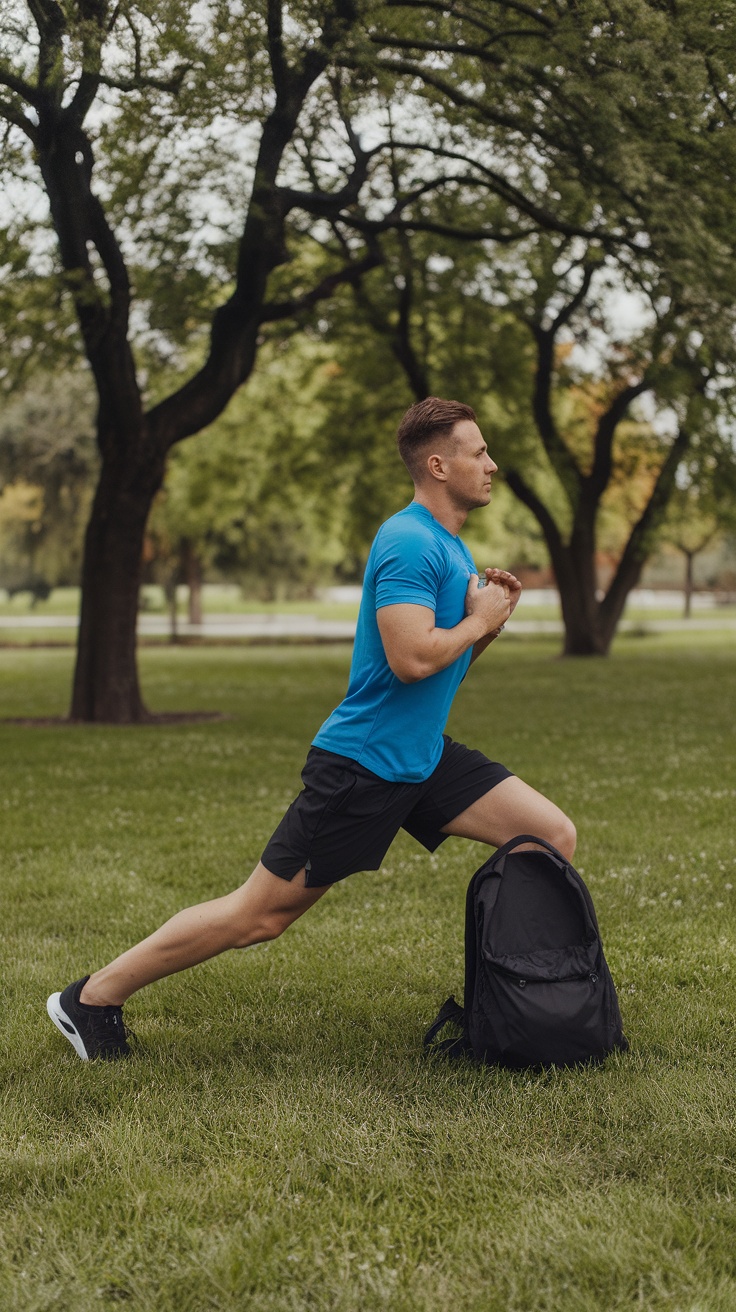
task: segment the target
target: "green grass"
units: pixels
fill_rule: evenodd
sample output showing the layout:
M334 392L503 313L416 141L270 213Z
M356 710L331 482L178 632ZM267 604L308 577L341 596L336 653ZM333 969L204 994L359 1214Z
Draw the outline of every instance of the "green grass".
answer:
M246 876L295 790L309 737L343 691L350 652L336 649L146 649L141 660L146 695L153 709L225 709L228 721L140 729L0 727L4 943L0 1224L0 1309L7 1312L85 1312L122 1306L141 1312L379 1312L732 1312L736 1305L736 1063L734 641L728 634L620 639L609 661L557 661L554 640L499 642L464 682L449 726L454 735L496 756L567 809L579 827L578 860L595 899L632 1049L600 1069L521 1075L421 1059L421 1033L448 992L461 990L463 891L484 849L451 839L434 859L401 835L379 873L351 876L277 942L223 957L138 994L125 1013L138 1036L137 1056L127 1064L83 1066L44 1016L45 995L121 950L183 905L225 892ZM67 707L70 651L0 651L0 715L55 715Z

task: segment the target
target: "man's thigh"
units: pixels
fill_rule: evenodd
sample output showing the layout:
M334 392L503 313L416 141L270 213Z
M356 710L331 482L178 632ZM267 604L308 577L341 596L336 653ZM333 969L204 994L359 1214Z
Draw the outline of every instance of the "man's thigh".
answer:
M572 821L551 801L514 775L503 780L443 827L442 832L483 842L498 847L519 834L528 834L543 838L550 842L569 859L574 855L576 834Z

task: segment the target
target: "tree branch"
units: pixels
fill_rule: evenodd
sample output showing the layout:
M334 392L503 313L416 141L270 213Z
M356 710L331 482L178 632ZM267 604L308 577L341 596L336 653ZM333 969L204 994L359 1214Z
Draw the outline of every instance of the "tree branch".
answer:
M267 302L262 306L260 323L279 321L297 315L330 295L338 286L346 283L355 286L364 274L382 262L382 254L376 243L360 261L353 261L323 278L314 288L300 296L284 302Z
M37 141L37 136L35 127L23 112L22 108L11 101L0 98L0 117L8 124L19 128L29 139L35 145Z
M424 219L394 219L390 215L382 220L370 220L354 215L340 215L340 220L360 232L377 234L390 231L405 232L425 232L458 240L475 242L488 240L504 244L510 244L538 231L536 227L513 230L505 230L490 228L463 229Z
M537 347L537 368L535 376L533 396L533 411L537 428L545 450L573 505L577 503L584 477L575 459L560 434L552 411L551 398L555 367L555 355L556 335L585 301L594 274L598 265L597 261L589 260L583 264L583 277L579 288L557 314L548 328L544 329L538 321L526 320L535 339Z
M97 79L98 84L125 92L131 92L150 89L176 94L180 89L184 76L195 66L191 63L186 63L179 66L171 76L166 78L158 78L154 76L139 74L131 78L115 78L105 74L100 74Z
M727 94L718 84L718 79L715 67L712 58L706 58L705 63L711 88L716 99L721 109L726 115L732 123L736 120L736 116L733 109L729 103L727 98Z
M411 61L398 59L379 59L372 62L370 68L420 79L427 85L440 92L452 103L459 107L472 110L484 121L516 132L529 131L529 125L524 125L517 119L490 109L428 69ZM335 62L341 67L354 71L357 67L362 70L367 67L360 61L339 55ZM550 138L536 126L534 132L549 144L553 144Z
M209 353L203 367L173 394L152 409L148 416L149 430L156 448L161 451L212 422L251 372L255 359L270 272L289 257L285 242L285 204L276 180L284 152L291 139L311 85L328 68L334 50L357 19L354 0L333 0L323 23L321 40L305 52L300 69L282 68L284 80L263 126L249 204L238 251L234 292L213 316ZM271 40L278 42L277 16L272 9Z
M285 56L283 44L283 17L281 0L268 0L267 11L267 29L268 49L273 78L274 86L277 96L283 93L286 85L288 74L288 66Z
M408 243L400 241L403 284L398 288L397 315L396 325L392 324L389 315L379 308L366 292L361 282L356 282L352 288L356 302L374 331L386 339L394 356L403 370L410 387L417 400L423 399L430 394L430 385L426 365L418 356L412 340L411 314L414 288L413 271ZM339 240L341 234L336 230Z
M558 313L548 330L539 330L547 332L554 338L561 327L568 323L576 311L584 302L590 287L594 274L599 266L599 261L590 260L583 263L583 277L580 286L568 302ZM571 271L568 267L567 274Z
M438 12L444 16L450 14L485 32L494 33L493 28L471 11L464 11L459 5L448 3L448 0L387 0L387 8L414 8ZM523 3L515 3L511 0L500 0L499 8L519 13L549 29L554 26L553 22L541 12Z
M39 90L41 91L58 81L59 69L59 58L62 39L67 29L66 19L60 5L54 0L27 0L29 8L33 16L39 35Z
M372 43L383 48L402 50L417 50L431 53L458 54L477 58L482 61L493 64L496 68L504 66L505 62L501 55L491 54L487 46L479 46L457 42L440 42L417 38L400 38L389 33L374 33L370 38ZM542 33L532 33L539 38Z
M567 493L572 505L577 501L583 476L574 458L560 435L552 412L551 397L554 373L554 353L555 341L554 332L531 325L537 346L537 366L534 383L533 398L533 410L536 426L546 452Z
M366 180L370 161L381 147L375 147L367 151L361 149L357 140L351 145L356 155L355 166L343 187L333 193L316 190L308 192L288 187L279 187L278 192L285 216L292 208L299 208L313 214L325 217L331 217L340 213L342 209L355 203Z
M653 377L646 371L639 383L627 385L614 399L611 404L599 420L594 439L594 459L590 474L584 479L597 506L609 482L612 470L612 451L615 431L633 400L653 387Z
M3 63L0 67L0 83L30 105L37 108L42 98L37 88L27 82Z
M566 223L561 223L558 216L545 209L536 201L531 199L494 169L460 152L422 142L398 141L393 143L396 148L428 153L437 158L452 160L462 163L482 174L482 178L460 175L448 175L448 180L464 180L472 185L483 186L486 179L488 189L537 223L544 230L557 232L561 235L599 241L604 248L615 242L611 234L595 229L588 229ZM618 236L614 239L617 245L631 245L628 239Z
M514 468L509 468L504 471L504 476L508 485L514 494L534 515L542 529L553 560L565 550L565 545L561 534L556 522L547 508L530 486L526 482L520 472Z

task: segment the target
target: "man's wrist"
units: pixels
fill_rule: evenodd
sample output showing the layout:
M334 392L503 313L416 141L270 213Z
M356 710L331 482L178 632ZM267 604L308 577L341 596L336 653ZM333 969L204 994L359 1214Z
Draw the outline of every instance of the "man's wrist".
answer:
M488 630L479 615L472 613L466 617L465 622L468 626L472 634L472 643L473 645L487 636Z

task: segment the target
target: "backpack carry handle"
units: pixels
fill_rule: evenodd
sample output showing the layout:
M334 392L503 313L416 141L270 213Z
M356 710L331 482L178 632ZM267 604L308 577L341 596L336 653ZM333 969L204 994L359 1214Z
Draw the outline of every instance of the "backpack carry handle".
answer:
M503 875L506 856L523 843L533 843L544 848L550 856L562 869L566 869L569 864L561 852L546 840L535 835L524 834L516 836L498 848L491 861L499 874Z

